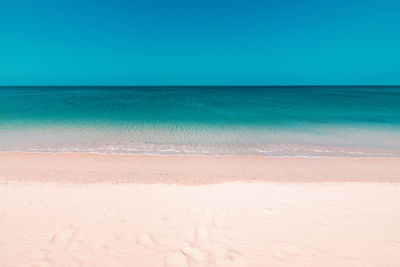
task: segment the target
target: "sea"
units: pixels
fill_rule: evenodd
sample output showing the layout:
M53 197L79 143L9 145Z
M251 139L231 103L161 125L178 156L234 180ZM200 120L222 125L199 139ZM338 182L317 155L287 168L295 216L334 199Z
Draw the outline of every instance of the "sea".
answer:
M0 88L0 151L93 153L114 154L203 155L219 156L230 155L255 155L272 157L400 157L400 86L394 86L126 86L122 87L110 86L42 86L4 87Z

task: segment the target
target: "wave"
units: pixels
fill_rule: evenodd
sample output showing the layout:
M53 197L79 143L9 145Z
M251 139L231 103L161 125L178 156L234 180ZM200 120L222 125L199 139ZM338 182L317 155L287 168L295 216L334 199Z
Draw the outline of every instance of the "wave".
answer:
M25 147L21 146L8 149L2 149L2 151L36 152L49 153L89 153L112 154L156 155L198 155L221 156L237 155L250 156L285 157L400 157L400 152L395 150L381 149L371 149L338 147L322 147L310 146L288 145L228 145L168 144L142 143L108 143L57 145L41 145Z

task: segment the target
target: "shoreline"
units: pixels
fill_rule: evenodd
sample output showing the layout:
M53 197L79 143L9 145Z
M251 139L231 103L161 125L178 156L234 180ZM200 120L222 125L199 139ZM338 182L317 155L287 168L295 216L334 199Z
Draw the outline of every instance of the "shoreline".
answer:
M129 155L81 153L9 152L0 152L0 179L7 181L28 181L74 183L147 183L180 184L193 185L222 183L231 181L252 182L388 182L400 182L400 157L366 158L333 157L311 158L286 158L258 156L220 156L188 155Z
M313 156L299 155L295 156L291 155L284 155L280 156L276 155L246 154L197 154L193 153L187 154L184 153L180 154L173 154L151 153L118 153L96 152L91 152L83 151L85 152L73 151L39 151L35 150L31 151L27 150L8 150L6 151L0 151L0 155L3 154L50 154L54 155L61 154L93 155L114 156L140 156L171 157L169 156L178 157L184 157L188 156L197 157L213 157L217 158L222 157L247 157L264 158L268 158L275 159L273 158L284 159L344 159L348 158L351 159L371 159L400 158L400 155L387 155L383 156L379 155L369 156L325 156L327 155L319 156ZM353 153L354 155L359 154L357 153Z

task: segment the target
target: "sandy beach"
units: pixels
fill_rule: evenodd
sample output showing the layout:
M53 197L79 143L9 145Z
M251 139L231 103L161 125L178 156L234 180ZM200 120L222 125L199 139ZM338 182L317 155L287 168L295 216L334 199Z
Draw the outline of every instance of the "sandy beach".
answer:
M298 158L176 156L130 156L86 154L0 153L0 266L254 266L400 266L400 158L320 158L316 159Z
M117 155L66 153L36 153L0 152L0 179L19 181L24 181L76 183L153 183L194 185L203 184L213 184L232 181L257 182L267 181L274 182L347 182L351 181L366 182L400 182L400 158L395 157L379 158L284 158L256 156L197 156L187 155L183 156L131 155Z
M0 267L400 267L400 1L250 1L208 0L194 1L130 0L96 1L0 0L0 85Z

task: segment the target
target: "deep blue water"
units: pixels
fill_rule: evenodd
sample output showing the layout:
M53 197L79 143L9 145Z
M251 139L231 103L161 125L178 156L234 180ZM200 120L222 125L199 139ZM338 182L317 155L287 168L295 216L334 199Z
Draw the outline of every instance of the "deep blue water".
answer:
M372 87L165 87L0 87L0 150L55 150L130 153L186 153L231 154L300 155L319 155L315 151L333 149L332 155L340 149L346 151L372 153L395 154L400 151L400 87L376 86ZM311 147L313 152L307 152Z

